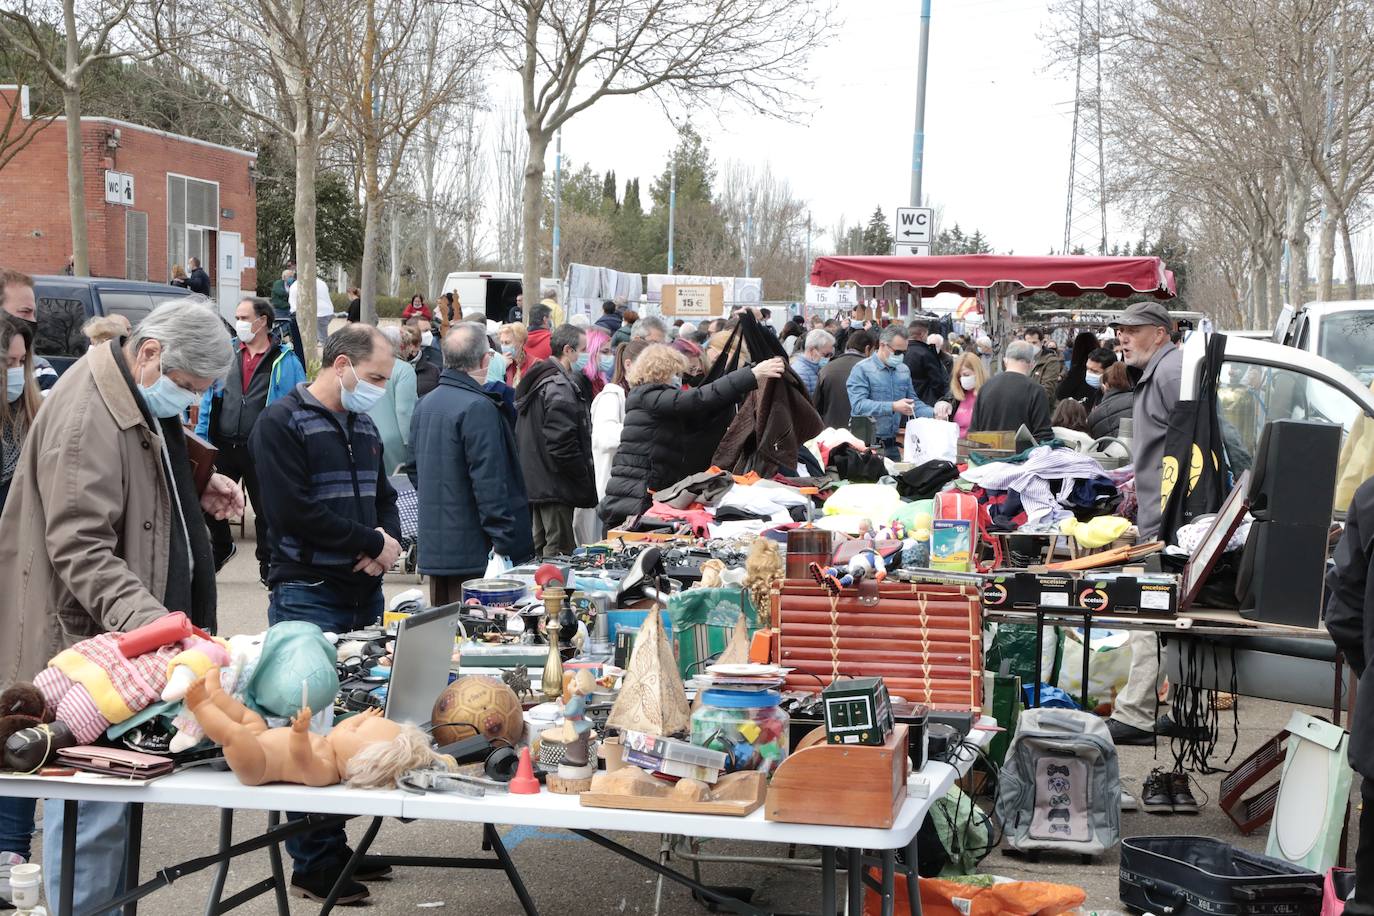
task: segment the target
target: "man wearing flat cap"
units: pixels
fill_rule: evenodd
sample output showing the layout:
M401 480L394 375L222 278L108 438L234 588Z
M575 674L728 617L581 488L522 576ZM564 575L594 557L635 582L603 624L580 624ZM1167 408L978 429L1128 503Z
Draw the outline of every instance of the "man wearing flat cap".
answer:
M1157 539L1162 519L1161 492L1162 462L1170 414L1181 393L1182 351L1169 340L1174 324L1166 307L1160 302L1143 302L1130 305L1112 325L1123 348L1123 357L1128 366L1144 371L1133 393L1133 444L1139 542L1144 543ZM1158 677L1157 638L1153 633L1139 632L1131 635L1132 662L1127 684L1118 697L1108 726L1116 744L1152 744L1156 730L1154 697Z

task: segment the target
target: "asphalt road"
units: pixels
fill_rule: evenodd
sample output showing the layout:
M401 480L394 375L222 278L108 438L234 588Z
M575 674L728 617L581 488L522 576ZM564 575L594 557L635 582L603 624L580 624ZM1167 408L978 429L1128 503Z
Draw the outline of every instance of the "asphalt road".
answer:
M504 840L542 913L558 916L602 916L625 913L654 913L657 880L651 873L564 831L505 827ZM479 916L517 916L521 911L501 872L397 868L393 880L373 884L369 907L377 913L433 912ZM1090 865L1081 865L1077 856L1043 856L1037 864L992 852L979 871L1017 878L1058 882L1083 887L1088 895L1084 913L1121 910L1117 895L1118 850L1114 849ZM152 806L146 812L142 871L145 879L159 867L213 852L218 827L213 809ZM703 876L707 884L753 888L757 903L784 912L818 912L819 880L815 872L737 864L703 864ZM1215 837L1262 853L1268 828L1244 838L1216 804L1221 773L1198 778L1209 800L1197 816L1161 816L1129 811L1122 816L1122 835L1199 835ZM221 633L258 632L266 627L267 594L256 580L251 523L238 555L220 575L219 609ZM384 823L373 851L390 854L480 856L480 828L443 822ZM1239 734L1233 764L1286 725L1291 705L1242 698L1239 707ZM146 916L178 916L203 909L213 874L208 870L184 878L144 900L138 911ZM1124 786L1136 796L1151 767L1171 765L1168 747L1161 745L1158 758L1150 747L1121 748L1120 769ZM269 874L266 852L235 859L226 884L227 896ZM706 912L682 886L665 884L660 914L679 916ZM711 841L701 850L708 855L785 856L784 847ZM657 836L612 834L615 839L652 858L659 851ZM266 820L262 813L245 812L236 819L235 838L244 840L260 830ZM1220 751L1212 765L1223 767L1231 745L1231 714L1223 712ZM276 913L270 894L235 911L251 915ZM385 583L388 596L416 584L414 577L396 576ZM318 905L292 897L293 914L317 913ZM367 825L363 819L352 822L348 833L356 840ZM1352 822L1351 858L1358 832ZM814 855L814 850L800 849L798 856Z

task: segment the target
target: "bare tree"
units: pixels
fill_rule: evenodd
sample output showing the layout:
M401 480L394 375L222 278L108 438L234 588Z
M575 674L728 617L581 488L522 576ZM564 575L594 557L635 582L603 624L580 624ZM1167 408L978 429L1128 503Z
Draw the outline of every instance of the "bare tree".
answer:
M805 291L800 288L800 278L806 273L805 242L807 203L795 196L787 181L776 176L767 164L758 169L736 162L727 162L723 171L717 204L730 234L740 240L741 255L747 249L751 275L761 278L768 296L797 297ZM742 260L731 268L744 276ZM844 231L842 218L836 229L841 239Z
M364 244L360 281L362 321L376 322L376 279L383 206L407 159L407 149L423 124L450 103L470 91L470 77L478 65L477 45L455 6L418 0L361 0L350 5L328 54L332 88L329 101L361 152L360 164L365 211ZM435 33L444 51L440 61L422 36Z
M712 97L741 103L750 110L768 116L785 115L805 83L808 54L829 29L830 0L629 0L464 0L491 17L499 34L507 39L500 50L521 79L523 125L528 143L522 188L523 281L526 290L536 289L540 278L540 252L536 245L543 219L545 158L553 134L568 120L607 96L652 93L665 101Z
M72 237L73 273L79 276L89 275L89 248L81 138L81 98L83 77L92 64L132 53L113 47L111 34L126 21L134 7L135 0L98 0L92 3L73 0L20 0L17 4L0 7L0 40L16 52L32 60L61 92L66 123L67 159L67 185ZM61 42L55 46L49 37L56 33ZM8 146L11 126L6 124L5 133Z
M525 134L521 129L518 115L500 120L498 134L492 143L496 166L497 220L497 260L502 269L511 270L520 267L523 235L521 227L522 197L524 182L524 164L528 158L528 145Z

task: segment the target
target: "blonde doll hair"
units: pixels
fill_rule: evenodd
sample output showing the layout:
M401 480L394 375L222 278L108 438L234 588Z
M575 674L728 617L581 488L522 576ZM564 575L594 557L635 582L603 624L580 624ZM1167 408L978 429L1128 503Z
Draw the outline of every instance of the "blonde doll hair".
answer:
M398 780L408 772L414 769L438 766L451 770L456 769L454 758L439 753L433 749L430 737L414 725L406 724L394 739L366 746L352 757L346 765L344 776L349 787L367 789L397 789Z

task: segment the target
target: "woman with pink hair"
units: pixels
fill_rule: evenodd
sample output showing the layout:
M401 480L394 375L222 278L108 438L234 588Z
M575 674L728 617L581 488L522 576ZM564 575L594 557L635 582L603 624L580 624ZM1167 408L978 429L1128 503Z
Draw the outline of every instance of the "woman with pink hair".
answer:
M611 336L603 329L593 326L587 330L587 341L586 350L588 357L586 364L580 371L590 383L590 393L593 398L600 393L611 377L614 367L614 354L610 345Z

